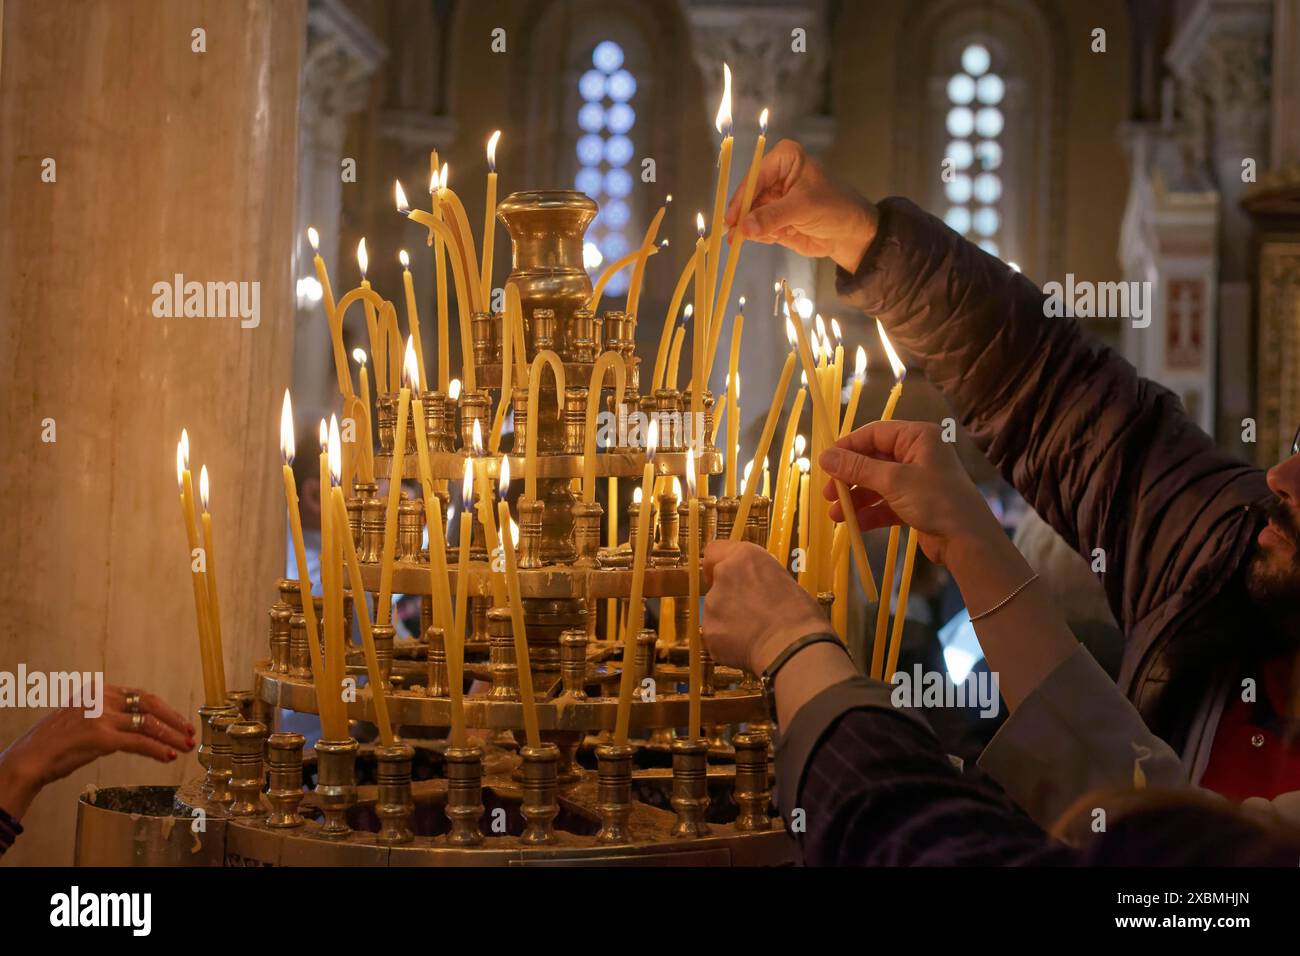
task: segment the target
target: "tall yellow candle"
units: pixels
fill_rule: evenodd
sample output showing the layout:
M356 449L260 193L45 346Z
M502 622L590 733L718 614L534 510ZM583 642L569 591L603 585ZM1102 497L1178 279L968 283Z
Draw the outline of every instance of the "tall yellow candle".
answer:
M597 312L605 289L614 276L627 267L657 253L658 247L652 245L648 251L644 251L638 248L611 263L600 275L587 302L586 309L593 312Z
M699 739L701 730L702 668L702 653L699 623L700 581L700 503L697 495L694 453L688 453L686 464L686 491L688 502L687 540L688 544L688 589L687 628L689 663L688 737L692 741Z
M663 381L665 387L675 389L677 388L679 373L681 351L685 336L687 326L691 319L693 311L693 306L688 304L685 309L683 322L678 325L672 337L672 343L667 360L665 377Z
M754 461L760 463L767 455L794 371L794 354L790 352L787 356L755 453ZM736 541L742 540L746 521L760 480L762 468L758 467L750 472L737 512L731 534L731 540Z
M843 481L835 480L837 495L844 513L844 521L849 530L850 543L860 583L869 599L875 600L876 590L858 525L857 516L848 487ZM816 368L808 342L808 338L801 321L792 321L801 361L810 379L810 390L813 397L814 420L820 422L825 433L831 434L829 412L825 407L821 391L815 387L816 377ZM792 317L798 316L788 285L782 282L787 307Z
M490 301L492 275L494 264L494 246L496 219L497 193L496 149L502 132L496 129L488 140L486 149L488 168L485 203L485 217L480 272L480 282L481 302L486 303Z
M443 239L441 234L430 229L428 239L433 245L435 266L436 292L438 367L438 390L446 396L450 381L449 352L450 352L448 302L446 278L446 259ZM430 191L433 218L441 222L441 206L436 195L440 184L438 153L436 149L430 153Z
M181 439L177 447L177 474L181 505L189 549L187 559L191 572L193 596L196 619L196 629L199 640L200 661L204 684L205 702L211 706L224 704L224 689L217 683L209 633L210 617L207 608L207 592L203 572L195 569L194 553L199 547L199 537L193 504L192 478L188 468L188 434L183 430Z
M480 297L481 287L481 278L474 253L474 242L464 207L457 193L447 186L447 167L444 163L442 180L440 184L439 195L440 200L451 212L450 225L463 259L465 273L470 282L470 289L473 300L473 311L486 311L486 298Z
M399 260L403 267L403 280L409 333L414 341L417 362L418 380L416 391L421 393L429 389L426 373L426 366L422 346L421 330L417 304L413 284L413 278L409 268L409 256L405 249L399 251Z
M665 380L666 367L673 331L677 324L677 316L688 285L694 275L697 257L691 256L680 274L664 320L651 383L652 389L661 387Z
M756 142L750 166L746 176L740 212L736 222L738 227L747 217L751 209L756 187L758 170L764 153L769 115L768 109L764 107L759 118L760 134ZM744 240L739 228L735 228L730 235L728 254L721 284L718 291L717 302L725 303L729 298L742 244Z
M525 473L525 497L529 500L537 500L537 481L538 459L537 444L540 427L540 388L544 367L549 366L553 374L556 389L557 415L562 415L565 389L565 374L562 361L556 353L550 350L539 351L530 366L528 386Z
M695 282L695 313L692 361L691 394L692 435L698 434L703 430L699 427L703 420L703 394L707 387L704 359L708 331L707 277L705 227L702 213L697 213L697 232Z
M800 460L801 472L798 487L798 537L799 547L802 553L801 569L798 574L798 583L808 592L810 585L808 562L809 540L809 474L810 468L804 466L809 463L805 460Z
M896 671L901 648L906 617L906 611L918 542L918 534L915 528L909 528L908 541L906 547L902 574L885 669L880 678L888 683Z
M729 181L733 147L731 99L731 73L728 65L724 63L724 89L715 121L715 128L723 137L719 152L718 173L711 224L712 230L709 240L707 286L708 304L703 307L711 322L720 322L720 309L715 307L721 300L714 299L722 237L725 228L724 219L725 206L729 193Z
M787 488L796 456L794 452L794 444L806 395L806 389L801 387L797 393L786 423L778 457L777 480L773 504L775 510L783 505ZM780 539L779 535L772 535L768 543L772 546L779 544ZM775 527L779 527L780 513L777 509L773 515ZM781 558L779 551L771 547L769 549L774 557Z
M385 330L387 358L386 362L388 373L388 393L396 392L400 389L404 372L403 349L395 308L392 303L385 301L380 314L381 327ZM413 380L411 386L414 391L418 391L418 381Z
M801 488L799 478L808 473L809 461L805 458L800 458L789 477L781 509L780 543L774 556L788 569L790 562L790 555L793 538L795 516L798 510L798 501Z
M848 583L848 547L845 527L842 523L834 528L831 556L831 565L834 570L834 582L832 590L835 596L832 608L832 627L843 642L847 636Z
M890 392L880 420L885 421L891 420L901 395L904 380L906 376L906 367L894 349L881 323L877 319L877 328L885 351L895 378L895 383Z
M334 607L334 586L333 577L337 552L334 543L334 524L332 512L328 505L330 493L330 482L328 452L328 424L321 420L321 452L319 460L321 545L320 564L324 634L323 662L325 675L323 692L337 718L334 728L341 735L332 739L344 739L347 735L346 709L342 699L338 664L342 654L342 630L341 611L336 614ZM308 593L303 593L304 601L311 599Z
M884 569L882 575L871 662L871 675L879 679L883 676L887 629L900 533L900 526L894 524L890 529Z
M505 553L505 574L508 591L508 600L512 622L512 632L517 664L518 680L524 720L526 741L530 747L537 747L541 743L536 699L534 693L516 555L512 537L508 530L510 523L508 504L505 500L498 502L499 523L503 531L503 545Z
M657 421L651 420L647 433L646 458L641 482L642 502L637 515L637 540L633 560L633 569L628 606L628 612L623 635L623 657L614 737L616 745L626 745L629 738L631 702L635 687L635 642L644 621L643 597L652 501L654 493L654 459L657 446Z
M727 426L726 468L727 472L724 484L724 494L728 497L734 497L736 493L736 465L739 443L740 410L739 403L740 382L739 369L739 360L744 326L743 299L740 310L736 315L733 326L727 381L727 396L729 403Z
M608 371L612 369L615 375L615 408L620 407L624 399L626 376L625 361L620 353L607 349L594 364L589 383L585 420L582 495L585 502L594 502L596 494L596 450L597 417L602 404L603 387Z
M479 519L483 526L490 564L495 561L499 541L492 483L483 459L475 456L482 453L481 436L479 422L474 420L475 454L469 459L474 463L474 467L478 489L478 506ZM489 586L492 592L494 606L504 606L507 598L504 578L496 574L489 574ZM509 468L508 459L502 458L503 473L508 481ZM508 523L502 530L508 530Z
M396 550L398 511L401 497L401 488L406 456L406 433L412 382L417 374L413 344L408 338L404 362L404 382L398 396L398 411L394 434L394 442L389 475L389 483L379 591L376 609L376 621L382 625L390 625L392 612L391 599Z
M516 321L522 322L520 299L517 287L514 282L508 282L505 291L505 309L502 317L501 340L501 385L496 414L493 421L489 441L489 449L492 455L499 454L501 440L505 416L510 405L513 389L514 357L514 325Z
M470 570L470 554L473 518L472 514L473 498L473 467L472 462L467 456L462 483L462 505L459 522L458 568L453 630L456 645L463 657L463 650L466 632ZM465 727L452 727L453 744L458 747L465 746ZM454 692L458 680L449 673Z
M617 476L609 476L607 487L607 547L613 551L619 546L619 497ZM609 597L606 606L606 640L616 640L618 632L618 599Z
M212 522L209 506L210 500L210 488L206 465L202 465L200 473L200 491L202 535L205 555L205 576L210 624L211 650L215 667L216 681L224 696L227 685L225 680L223 643L221 628Z
M668 205L672 203L672 195L667 195L664 203L654 217L644 236L629 287L626 309L627 313L635 319L638 313L640 295L643 285L646 266L649 256L654 254L657 235ZM666 238L663 246L667 245Z
M347 396L352 394L351 380L347 368L343 342L341 317L338 315L326 266L319 252L319 233L312 227L308 227L307 234L314 253L313 261L318 281L322 290L322 303L325 310L332 346L339 388L342 395Z
M340 730L336 712L342 705L340 696L327 691L327 674L323 657L302 529L300 509L292 466L296 448L290 394L286 388L282 405L281 432L282 475L291 534L293 540L308 648L323 733L330 739L337 740L346 735L346 727Z
M859 346L856 353L855 364L855 371L850 391L850 396L845 411L839 434L841 438L852 432L863 387L866 379L867 363L867 356L864 348Z
M359 364L360 403L363 414L362 427L365 435L358 437L359 453L358 469L362 481L372 484L375 482L373 437L374 433L371 406L370 386L366 362L366 352L357 347L353 352L353 358Z

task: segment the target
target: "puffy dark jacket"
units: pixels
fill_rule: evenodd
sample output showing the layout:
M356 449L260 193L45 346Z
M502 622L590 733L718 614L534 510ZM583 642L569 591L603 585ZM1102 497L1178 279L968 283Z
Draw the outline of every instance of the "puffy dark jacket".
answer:
M894 342L940 390L986 456L1072 547L1091 560L1095 548L1105 551L1105 593L1126 638L1119 683L1153 731L1182 753L1196 714L1212 686L1232 676L1258 631L1242 578L1269 497L1263 471L1225 454L1189 419L1175 394L1144 378L1116 352L1087 337L1073 319L1044 317L1044 293L1025 277L961 237L904 198L882 201L878 233L854 276L840 270L839 293L882 321Z

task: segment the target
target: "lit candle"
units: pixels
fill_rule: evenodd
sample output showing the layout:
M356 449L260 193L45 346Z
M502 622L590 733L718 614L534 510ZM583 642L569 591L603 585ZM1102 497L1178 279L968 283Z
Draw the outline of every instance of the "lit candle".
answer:
M850 544L858 573L859 581L869 599L874 600L877 592L867 559L857 520L857 516L848 486L836 478L835 485L844 515L843 519L848 528ZM798 351L805 370L815 386L816 368L806 334L801 321L792 321L798 347ZM825 406L824 397L818 388L812 386L814 421L819 422L825 434L831 434L829 413ZM797 314L788 285L783 284L784 295L793 320Z
M687 326L691 321L693 313L693 305L688 304L684 311L682 321L678 324L675 332L672 337L672 342L667 361L664 385L668 388L676 389L678 380L681 350Z
M800 387L787 420L778 458L776 491L772 506L777 507L784 503L787 487L791 478L791 470L796 457L794 445L806 395L806 388ZM770 550L774 557L781 559L780 551L775 546L779 544L779 535L772 535L769 540ZM775 517L779 520L779 511Z
M693 741L699 739L701 728L702 664L699 623L700 579L700 561L699 500L697 494L696 472L694 463L695 453L687 453L686 468L686 493L688 501L688 595L687 626L689 665L688 738Z
M810 463L806 458L800 458L790 472L782 503L780 522L779 545L774 555L781 564L788 569L795 517L798 507L798 498L800 491L799 475L806 474Z
M470 320L475 308L477 285L471 286L455 234L451 227L433 214L410 208L400 182L395 183L395 198L398 211L412 220L426 227L430 234L440 237L448 246L457 297L462 343L462 358L466 387L472 392L475 388L474 368L470 325ZM448 335L445 319L440 315L439 341L441 351L445 354L442 340Z
M330 481L328 452L329 440L329 424L322 419L320 425L320 488L319 492L321 536L320 566L324 635L322 658L324 678L321 692L334 714L333 731L340 734L336 739L347 737L347 723L346 708L342 700L337 663L341 654L341 613L335 614L333 603L334 591L333 575L335 567L334 522L331 509L328 504L330 495ZM309 589L303 592L304 602L312 600Z
M176 460L178 487L189 549L187 560L191 570L192 586L206 703L211 706L224 704L224 689L218 684L211 649L210 630L210 617L207 606L208 600L203 572L195 569L194 562L195 551L200 547L198 528L193 505L192 477L188 467L188 433L183 429L177 448Z
M881 323L877 319L877 328L885 351L895 378L895 383L892 387L881 415L881 421L891 421L901 394L904 380L906 376L906 367L894 349Z
M413 278L409 268L409 256L405 249L399 251L399 259L403 267L403 278L409 333L414 341L417 363L418 377L417 392L422 392L428 389L428 385L425 371L426 367L422 349L422 341L418 311L413 284Z
M896 671L900 653L906 617L906 611L918 542L918 533L915 528L910 528L905 554L897 607L895 611L892 631L885 670L882 673L882 679L889 682Z
M517 666L519 689L522 706L527 744L531 747L540 747L539 722L531 672L529 650L526 635L518 568L512 535L508 533L510 518L508 503L504 499L498 503L499 524L505 533L503 538L508 596Z
M585 502L594 502L596 494L596 420L601 407L602 389L608 370L612 369L615 375L615 408L620 407L624 399L626 376L626 367L622 354L610 350L602 353L593 367L589 383L585 420L582 495Z
M360 446L359 464L358 468L362 481L373 484L375 479L373 452L373 429L369 380L365 352L360 347L353 349L353 357L359 366L360 395L359 400L363 415L361 424L364 435L357 439Z
M617 476L609 476L607 487L607 547L613 552L619 547L619 500ZM618 602L616 598L608 598L606 606L606 640L615 640L618 632Z
M863 387L866 379L867 365L867 356L864 348L859 346L856 353L854 377L851 386L850 395L840 430L840 437L844 437L853 431L853 426Z
M362 299L370 347L370 353L374 359L376 371L376 389L383 389L387 380L386 369L386 353L385 332L378 324L378 311L383 301L372 289L367 277L368 267L368 254L365 238L361 237L357 247L356 258L361 278L358 288L361 294L356 297ZM348 293L339 305L340 322L347 308L354 301L352 293Z
M703 213L697 213L697 232L695 282L695 313L692 360L691 394L692 434L697 434L702 430L698 427L703 421L703 394L707 386L704 359L709 325L708 298L709 291L706 259L707 251Z
M758 170L764 153L769 115L768 109L764 107L759 118L760 134L757 140L749 169L746 177L740 212L736 221L737 227L730 233L728 256L717 301L724 302L729 298L741 248L744 239L739 228L750 212L756 188Z
M672 196L668 195L647 229L639 250L628 292L626 310L631 317L636 318L648 258L655 252L656 240L661 223L669 205L672 201ZM667 245L668 240L664 239L663 246Z
M767 456L780 414L783 408L786 394L794 371L795 357L793 353L788 353L755 453L754 461L761 461ZM743 539L744 527L761 477L756 469L750 473L745 483L744 491L739 504L731 534L731 540L738 541Z
M408 338L403 365L403 383L398 396L398 411L394 434L394 442L389 473L389 483L379 591L376 609L376 621L385 626L390 624L392 611L391 599L396 550L398 512L401 496L401 488L406 456L406 436L411 388L417 374L413 342Z
M743 298L740 309L735 318L733 325L727 381L727 396L729 403L727 427L726 469L727 473L724 485L724 494L728 497L734 497L736 493L736 457L738 453L740 417L739 395L740 389L739 362L744 325Z
M434 252L437 304L438 390L445 395L450 382L449 360L450 356L448 302L446 278L446 259L442 234L430 229L427 240L432 243ZM441 206L437 196L437 189L440 183L438 153L436 149L430 152L430 183L429 188L433 218L442 222Z
M722 235L725 228L724 216L726 200L729 194L729 181L733 146L731 100L731 72L728 65L724 63L724 88L718 111L715 118L715 128L723 137L720 148L718 163L718 173L712 217L712 231L709 239L708 256L707 289L708 301L703 308L712 329L712 323L721 321L715 304L726 301L713 299L718 273ZM702 308L697 303L697 312Z
M387 356L386 361L389 393L397 392L400 388L405 370L404 351L395 308L391 302L385 301L380 310L380 325L386 339L385 347ZM418 379L412 382L412 391L419 391Z
M811 469L811 463L806 459L799 459L800 477L798 485L798 537L799 547L802 552L802 569L798 574L798 582L805 590L809 589L808 559L809 541L809 473Z
M205 555L205 574L210 626L211 650L214 662L217 685L224 695L226 684L224 670L224 657L213 541L212 518L209 510L210 488L206 465L202 465L200 473L200 492L202 536Z
M480 275L480 283L481 303L490 302L492 273L493 269L495 227L496 223L497 190L496 149L501 136L501 130L495 130L487 142L486 152L489 171L487 177L485 207L485 217Z
M697 257L691 256L680 274L664 320L651 383L652 391L664 384L672 332L677 324L677 316L688 285L694 275Z
M324 736L337 740L346 735L346 730L339 731L334 701L341 706L342 702L338 695L326 693L326 671L322 655L315 606L313 601L295 479L292 469L296 446L290 395L287 388L283 399L280 429L281 435L282 475L291 533L299 578L299 584L309 655Z
M333 351L340 392L346 397L352 394L351 380L347 369L343 343L341 318L337 312L326 265L319 253L319 233L312 227L308 227L307 233L314 255L314 265L318 280L322 288L322 300L325 310Z
M649 250L637 249L632 251L610 264L600 275L587 302L586 308L593 313L597 311L605 288L615 275L623 269L648 257L654 255L659 251L659 247L652 244Z
M480 423L476 418L473 422L470 459L473 463L478 487L478 507L479 519L483 527L489 555L489 566L495 561L499 538L495 519L494 492L482 455L484 450ZM505 580L499 575L489 573L489 586L492 592L494 606L504 606L506 602ZM503 473L507 482L509 473L508 459L502 458Z
M474 251L474 244L464 207L458 195L448 185L448 166L444 162L439 187L439 201L448 205L452 213L449 224L456 241L455 245L460 250L473 302L473 311L486 311L486 299L478 297L481 290L481 281Z
M459 518L459 554L453 630L454 638L462 660L467 621L468 595L470 572L470 554L473 518L472 514L473 494L473 464L471 459L466 457L462 486L462 508ZM465 726L452 727L453 744L458 747L465 747ZM463 672L460 676L449 675L454 691L458 680L463 680Z
M541 430L539 393L544 366L549 366L552 371L556 388L557 415L562 415L565 388L565 374L563 364L558 355L550 350L541 350L531 363L528 383L526 452L525 465L525 498L531 501L537 500L537 483L538 455L537 448L538 434Z
M629 737L631 703L635 685L635 642L644 622L644 611L642 604L654 486L655 465L654 460L658 438L658 421L652 419L647 430L646 456L641 485L642 499L637 515L637 540L633 560L633 570L626 623L624 627L622 668L614 738L617 745L626 745Z
M341 533L337 537L348 575L361 635L376 722L383 745L387 747L393 746L395 739L388 710L386 682L380 677L380 670L363 580L354 544L350 533ZM335 484L331 489L330 504L333 509L332 519L340 530L348 527L346 506L342 491L337 482L340 472L334 471ZM339 448L337 429L331 429L330 459L332 471L339 460ZM338 602L341 613L342 600L340 591Z

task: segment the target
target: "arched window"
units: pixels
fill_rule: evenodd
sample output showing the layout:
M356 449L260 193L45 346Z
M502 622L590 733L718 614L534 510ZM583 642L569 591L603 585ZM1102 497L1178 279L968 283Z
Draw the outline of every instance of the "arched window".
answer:
M630 167L634 156L632 133L636 122L634 101L638 81L626 67L623 48L616 41L605 39L596 44L591 53L591 66L578 79L579 106L577 116L578 127L581 132L576 144L577 171L574 180L576 188L597 200L601 209L588 234L588 240L601 254L588 257L588 264L620 258L633 248L631 198L634 182ZM631 270L622 270L607 284L607 291L614 296L626 292Z
M948 79L946 87L947 105L945 126L949 141L945 152L951 171L945 176L944 193L947 205L944 219L950 228L975 242L993 255L1001 255L1000 240L1003 228L1002 134L1006 123L1002 107L1007 85L993 67L989 50L981 43L971 43L962 50L957 71Z

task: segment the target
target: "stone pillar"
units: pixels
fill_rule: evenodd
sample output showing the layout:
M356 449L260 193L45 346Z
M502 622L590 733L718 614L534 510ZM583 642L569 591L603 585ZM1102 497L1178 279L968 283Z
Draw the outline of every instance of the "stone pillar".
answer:
M279 478L277 412L292 363L292 286L294 153L304 9L302 0L211 0L201 3L11 0L3 5L4 58L0 68L0 325L3 331L0 497L6 510L0 526L0 616L5 622L1 669L104 671L106 681L156 692L190 715L203 697L187 556L176 487L174 450L182 425L190 430L193 463L211 471L226 671L231 688L249 688L253 659L265 651L265 617L283 561L284 505ZM4 862L70 864L76 795L86 785L177 782L198 768L192 755L165 766L137 757L115 756L46 789L23 821L28 830ZM161 316L157 284L170 284L178 273L187 281L240 283L260 300L260 320ZM10 742L42 715L39 711L0 709L0 742Z

